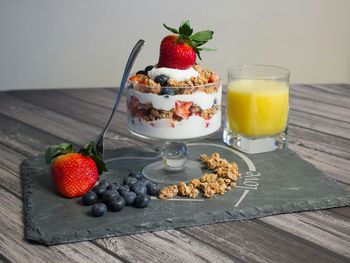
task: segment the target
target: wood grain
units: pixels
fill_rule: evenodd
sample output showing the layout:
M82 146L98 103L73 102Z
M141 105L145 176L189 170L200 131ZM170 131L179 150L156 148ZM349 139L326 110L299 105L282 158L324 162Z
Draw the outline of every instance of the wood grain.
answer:
M256 220L220 224L120 237L109 238L86 242L48 247L43 247L23 241L22 205L19 172L19 164L27 157L43 153L47 145L62 141L69 141L76 145L81 145L96 136L104 125L114 101L115 89L82 89L77 90L28 91L0 92L0 211L1 217L0 260L14 262L101 262L148 262L288 262L346 262L350 260L348 249L350 241L350 211L349 207L322 211L274 216ZM290 148L328 175L350 186L349 168L350 164L350 85L296 85L291 88ZM119 110L118 117L113 123L111 135L118 139L117 147L145 145L145 141L135 140L127 131L125 121L126 100L124 96Z

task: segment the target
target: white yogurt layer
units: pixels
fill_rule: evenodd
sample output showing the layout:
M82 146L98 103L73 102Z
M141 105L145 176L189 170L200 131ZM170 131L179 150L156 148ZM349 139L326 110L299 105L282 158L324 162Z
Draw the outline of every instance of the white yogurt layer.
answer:
M213 133L219 129L221 125L221 112L219 111L209 120L205 120L199 116L192 116L187 119L184 119L178 122L172 122L168 119L161 119L154 121L148 122L136 117L134 118L128 117L128 127L132 132L148 137L157 139L172 140L184 140L195 139L201 137L207 136Z
M181 81L190 80L192 76L193 77L196 77L200 74L192 67L191 67L188 69L184 70L168 68L164 67L158 68L154 67L153 69L148 72L148 76L152 79L155 79L155 77L162 74L167 76L168 78L173 79L177 81Z
M130 97L133 96L137 98L140 103L144 104L148 103L152 103L153 107L160 110L166 110L168 111L175 107L175 102L178 101L192 102L196 105L200 107L204 110L209 109L215 104L221 104L222 93L221 92L221 85L216 92L208 94L200 91L196 92L192 94L178 95L159 95L152 93L144 93L131 89L128 92L128 100L130 100Z

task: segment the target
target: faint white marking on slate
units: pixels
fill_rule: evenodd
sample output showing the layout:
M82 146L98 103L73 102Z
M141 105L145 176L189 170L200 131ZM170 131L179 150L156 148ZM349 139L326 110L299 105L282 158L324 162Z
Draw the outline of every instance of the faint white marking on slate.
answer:
M152 157L135 156L129 156L117 157L109 159L105 161L106 163L117 160L134 159L150 160L157 159L162 155L160 153L159 155Z
M239 205L243 200L246 196L250 190L244 190L243 194L242 195L235 205L234 206L234 207L238 207Z
M199 199L201 198L196 199L192 199L178 198L171 198L166 200L173 201L185 201L190 202L195 201L193 202L201 201L205 201L205 199ZM157 200L161 200L159 198L155 197L151 197L151 199Z

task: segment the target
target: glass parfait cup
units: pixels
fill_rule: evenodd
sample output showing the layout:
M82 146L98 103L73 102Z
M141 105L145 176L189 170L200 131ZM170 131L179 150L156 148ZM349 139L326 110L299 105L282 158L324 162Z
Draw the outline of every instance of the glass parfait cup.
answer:
M133 82L129 80L127 84L128 89L127 94L127 123L128 129L132 134L145 139L155 140L162 143L161 160L151 163L143 168L143 173L147 178L160 183L169 183L183 181L189 181L195 175L201 172L199 161L189 160L189 152L186 142L201 139L209 136L218 131L221 125L221 109L222 87L221 78L216 81L208 84L195 86L169 87L149 86Z
M243 152L252 154L272 151L276 149L287 147L288 112L289 110L289 83L290 75L289 71L281 67L265 65L242 65L228 69L228 76L227 100L226 117L226 122L223 135L223 139L226 144Z

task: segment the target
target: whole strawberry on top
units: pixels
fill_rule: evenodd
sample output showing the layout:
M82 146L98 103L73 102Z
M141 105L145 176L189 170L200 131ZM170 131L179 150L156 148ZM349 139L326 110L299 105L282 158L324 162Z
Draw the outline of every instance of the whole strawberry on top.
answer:
M212 39L214 32L209 30L201 31L193 34L193 30L190 26L190 24L188 20L181 22L179 29L172 28L167 26L168 25L163 24L163 26L176 35L167 35L162 41L160 47L160 51L159 60L157 66L159 68L164 67L168 68L181 69L187 69L195 64L197 55L200 60L200 51L211 51L214 49L206 48L202 47L205 43Z
M107 170L101 155L97 152L95 142L87 143L79 152L74 152L71 144L63 143L56 145L51 145L46 152L45 156L47 164L51 164L51 176L55 184L57 190L62 196L70 198L82 196L94 186L99 177L102 172Z

